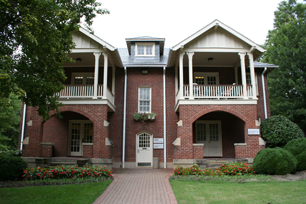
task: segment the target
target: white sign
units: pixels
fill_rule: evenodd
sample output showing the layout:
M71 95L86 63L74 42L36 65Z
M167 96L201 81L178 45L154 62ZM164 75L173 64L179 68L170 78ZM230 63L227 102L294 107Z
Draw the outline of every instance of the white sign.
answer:
M154 138L154 144L163 144L163 138Z
M153 145L154 149L163 149L163 144L155 144Z
M248 129L248 135L260 135L260 133L259 129Z

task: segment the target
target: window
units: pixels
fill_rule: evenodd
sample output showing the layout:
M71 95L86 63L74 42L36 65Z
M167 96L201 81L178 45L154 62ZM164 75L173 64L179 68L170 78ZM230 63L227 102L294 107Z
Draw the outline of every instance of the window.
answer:
M194 83L196 83L198 85L214 85L219 84L219 73L217 72L210 72L212 73L204 72L195 72L194 75Z
M139 106L138 110L139 112L143 112L150 113L151 111L151 88L139 88L139 101L138 108Z
M71 84L94 84L94 73L85 72L83 73L72 73L72 79Z
M156 54L154 53L155 45L152 43L137 43L136 46L136 51L135 55L138 56L153 56Z

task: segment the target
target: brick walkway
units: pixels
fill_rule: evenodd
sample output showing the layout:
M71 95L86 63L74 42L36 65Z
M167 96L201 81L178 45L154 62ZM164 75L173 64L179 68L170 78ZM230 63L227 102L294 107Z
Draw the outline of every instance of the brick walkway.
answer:
M177 202L172 190L172 189L168 180L169 176L172 175L172 169L114 169L113 176L114 176L114 180L106 190L94 203L95 204L136 204L140 203L143 204L176 204Z

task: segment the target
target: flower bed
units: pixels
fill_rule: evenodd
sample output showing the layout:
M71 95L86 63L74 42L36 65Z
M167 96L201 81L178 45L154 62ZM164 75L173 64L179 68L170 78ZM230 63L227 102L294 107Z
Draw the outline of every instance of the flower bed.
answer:
M223 164L216 170L211 169L207 169L203 170L196 164L195 163L192 167L188 167L184 168L179 166L174 169L174 175L199 175L214 176L231 175L235 176L236 175L252 175L255 173L254 169L245 162L244 163L238 162L231 162L233 163Z
M27 180L44 179L48 179L69 178L78 178L99 177L111 177L112 175L111 176L112 171L109 170L104 167L92 166L88 166L88 164L87 164L82 167L74 166L73 165L67 166L61 165L63 166L58 166L49 168L45 168L37 167L29 169L30 168L24 169L23 173L24 173L22 177L26 179Z

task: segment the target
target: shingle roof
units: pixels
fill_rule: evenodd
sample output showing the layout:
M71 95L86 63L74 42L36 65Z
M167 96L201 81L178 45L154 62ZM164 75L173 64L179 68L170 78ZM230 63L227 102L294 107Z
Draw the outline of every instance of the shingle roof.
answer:
M279 66L272 64L265 63L259 62L254 62L254 67L257 68L263 68L265 67L270 68L278 68Z

